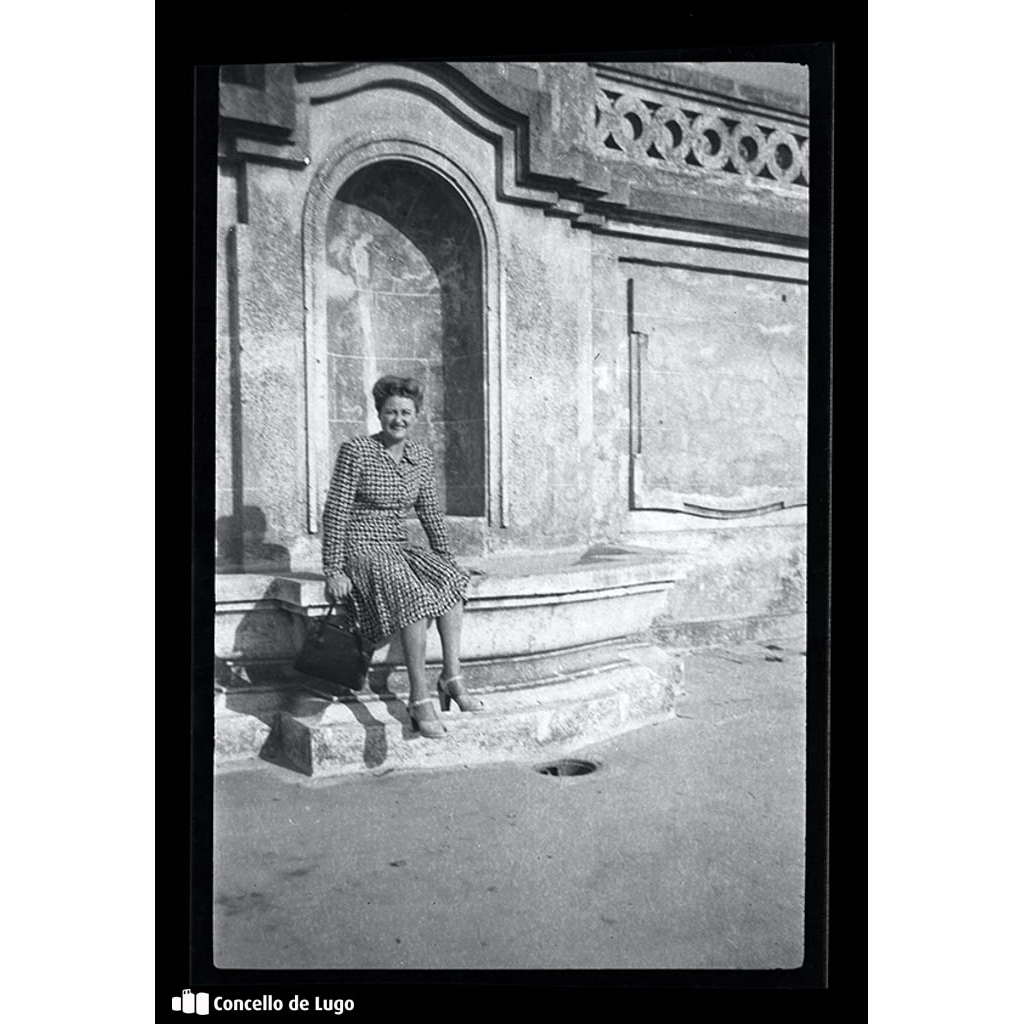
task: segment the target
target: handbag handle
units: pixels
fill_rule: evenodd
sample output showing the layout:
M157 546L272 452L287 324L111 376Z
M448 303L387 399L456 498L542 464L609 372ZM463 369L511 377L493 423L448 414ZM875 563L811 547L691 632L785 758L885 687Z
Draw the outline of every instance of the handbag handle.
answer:
M346 597L342 602L338 602L333 596L330 596L327 610L320 618L317 622L318 627L322 629L327 626L331 617L335 612L336 608L345 607L353 614L355 609L351 596ZM349 631L358 637L359 633L355 625L355 615L351 614L351 620L349 624Z
M324 617L329 618L334 612L336 608L346 608L350 610L354 610L354 606L351 597L346 597L340 603L332 595L329 599L328 607Z

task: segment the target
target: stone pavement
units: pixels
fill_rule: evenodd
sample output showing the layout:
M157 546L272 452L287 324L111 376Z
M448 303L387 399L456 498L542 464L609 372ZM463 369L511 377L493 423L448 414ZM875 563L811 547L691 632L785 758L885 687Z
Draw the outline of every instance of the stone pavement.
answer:
M218 774L215 785L214 961L220 968L430 968L793 968L803 961L805 663L802 638L768 640L686 656L684 694L678 699L676 718L573 753L600 765L591 775L552 777L518 764L383 774L315 781L264 762Z

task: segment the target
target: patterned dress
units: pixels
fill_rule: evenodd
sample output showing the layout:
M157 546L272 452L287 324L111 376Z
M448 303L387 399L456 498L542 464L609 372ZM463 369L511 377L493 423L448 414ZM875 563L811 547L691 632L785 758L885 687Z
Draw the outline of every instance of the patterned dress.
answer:
M427 446L407 439L401 461L397 464L380 440L372 435L351 439L340 446L326 501L323 519L323 566L326 577L345 572L353 582L353 600L359 632L374 645L415 621L442 615L465 597L469 574L455 563L450 552L447 532L436 492L433 454ZM433 550L409 543L403 523L405 511L414 508Z

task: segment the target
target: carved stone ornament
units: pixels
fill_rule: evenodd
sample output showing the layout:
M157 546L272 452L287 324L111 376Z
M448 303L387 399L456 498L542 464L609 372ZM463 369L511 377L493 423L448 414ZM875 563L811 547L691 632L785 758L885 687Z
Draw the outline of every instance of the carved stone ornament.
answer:
M689 167L699 171L773 181L785 186L807 188L809 184L809 138L763 115L744 115L711 107L703 107L691 99L679 104L644 97L635 92L614 90L600 86L595 97L593 142L595 151L606 156L616 152L629 159L676 168Z

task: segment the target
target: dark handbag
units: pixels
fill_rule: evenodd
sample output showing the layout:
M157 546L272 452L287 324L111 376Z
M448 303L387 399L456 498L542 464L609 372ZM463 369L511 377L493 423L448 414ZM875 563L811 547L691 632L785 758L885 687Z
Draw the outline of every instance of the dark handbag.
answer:
M353 623L351 613L347 613L340 622L331 622L336 606L333 598L327 612L313 623L294 665L298 672L353 690L360 690L363 686L368 664L359 635Z

